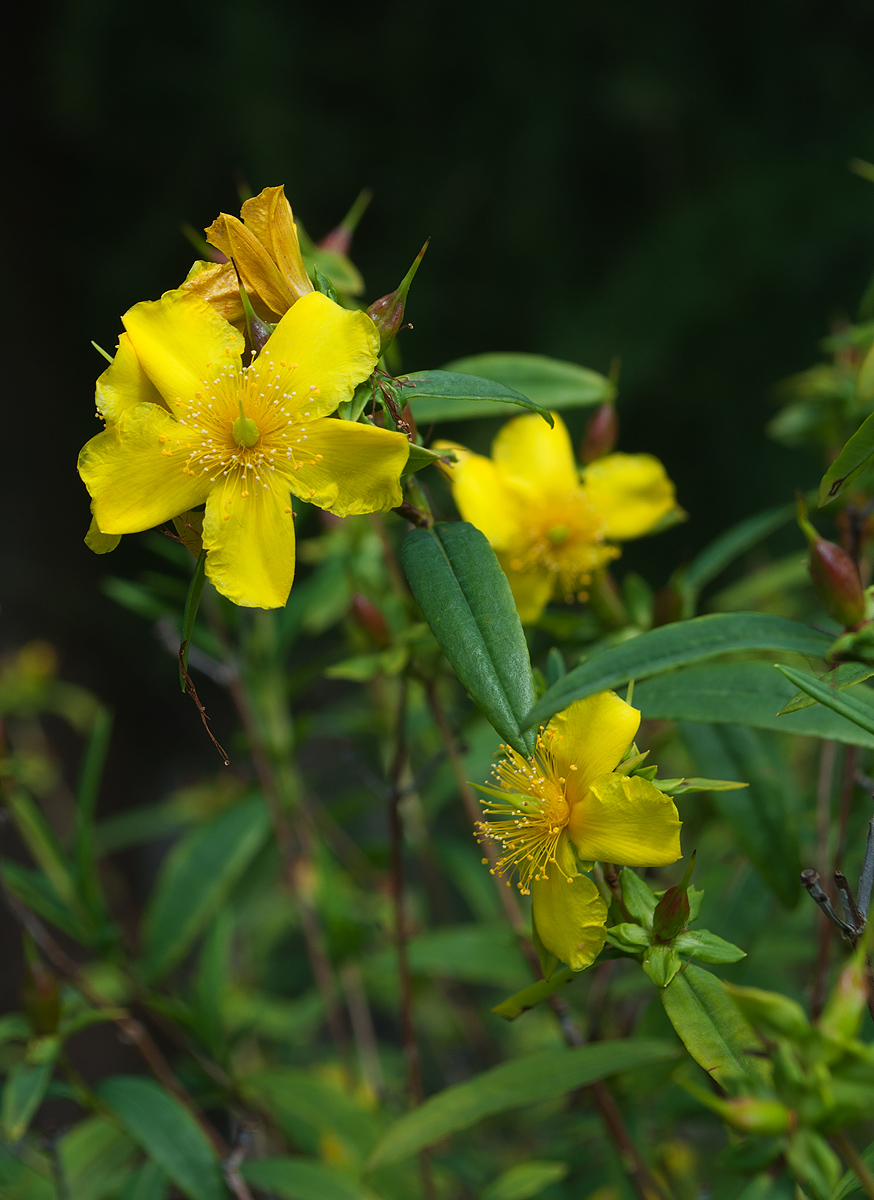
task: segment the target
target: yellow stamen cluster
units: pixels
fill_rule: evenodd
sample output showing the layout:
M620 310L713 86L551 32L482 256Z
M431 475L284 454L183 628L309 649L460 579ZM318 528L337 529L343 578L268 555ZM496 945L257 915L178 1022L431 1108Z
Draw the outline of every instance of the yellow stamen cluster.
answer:
M518 532L509 565L514 571L525 572L544 569L554 576L564 598L569 601L575 598L584 599L583 589L597 569L619 555L618 549L604 543L604 520L588 501L582 487L565 496L544 496L539 504L535 499L525 510L525 518Z
M278 469L298 471L303 465L316 465L322 456L302 457L307 439L308 402L320 389L311 384L300 397L293 384L298 363L271 363L269 348L264 348L257 363L245 368L229 362L213 368L190 398L177 397L171 406L179 431L175 437L161 436L165 457L181 451L186 456L183 469L187 475L207 474L213 483L225 476L224 506L230 506L239 484L241 499L248 499L251 487L269 487L268 477Z
M510 746L501 745L505 758L491 769L498 788L481 802L486 814L504 819L479 822L479 842L493 839L502 843L505 851L491 869L491 874L518 875L517 888L524 894L530 894L530 882L547 878L550 864L561 870L556 857L559 840L569 820L570 808L566 794L567 779L560 775L552 752L553 732L541 728L536 741L535 755L527 759Z

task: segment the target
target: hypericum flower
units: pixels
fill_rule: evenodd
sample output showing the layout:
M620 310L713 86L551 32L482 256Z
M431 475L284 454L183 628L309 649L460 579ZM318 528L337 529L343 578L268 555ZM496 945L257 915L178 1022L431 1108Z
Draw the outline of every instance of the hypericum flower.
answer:
M646 779L615 772L639 727L640 713L614 693L604 692L576 702L541 729L533 756L527 759L509 746L501 746L506 757L492 769L497 787L481 788L490 798L482 802L489 820L480 823L480 836L501 843L504 852L492 865L491 872L514 878L519 891L532 896L534 924L544 947L576 971L590 965L603 946L607 908L596 885L584 874L597 860L628 866L654 867L668 865L681 857L679 834L681 824L674 802Z
M188 291L177 290L128 310L117 357L98 382L97 404L107 428L86 444L79 457L79 471L92 497L94 524L103 536L147 530L205 502L202 533L207 575L221 593L242 606L269 608L285 605L293 579L295 539L290 493L341 516L389 509L401 503L400 478L410 446L403 434L328 417L372 371L379 357L379 334L365 313L345 310L320 293L308 293L282 318L264 350L248 367L242 365L243 337L204 300Z
M610 454L589 464L580 472L576 465L567 428L555 412L553 430L538 415L525 415L508 422L496 436L490 459L444 441L434 446L453 449L459 461L447 470L452 480L453 494L461 516L482 530L495 550L510 583L522 622L536 621L550 599L584 598L584 590L594 573L621 553L613 543L638 537L652 530L663 518L678 510L673 486L659 460L649 455Z
M297 300L314 290L301 256L296 225L282 186L267 187L258 195L244 202L241 209L241 219L222 213L206 231L207 240L228 259L233 259L237 270L231 262L217 264L197 262L182 286L200 295L233 324L241 325L244 319L237 272L258 315L272 323L284 315Z

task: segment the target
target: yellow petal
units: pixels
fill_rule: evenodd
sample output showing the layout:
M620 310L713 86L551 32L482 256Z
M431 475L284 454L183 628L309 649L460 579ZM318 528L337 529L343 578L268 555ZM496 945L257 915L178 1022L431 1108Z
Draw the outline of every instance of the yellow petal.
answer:
M459 454L460 461L451 468L454 500L463 519L474 525L483 532L495 550L507 549L515 536L517 527L515 498L508 492L498 471L491 459L469 452Z
M334 412L341 402L350 399L356 386L371 374L379 358L379 336L375 326L366 313L344 309L320 293L312 292L299 300L284 316L249 372L257 378L281 369L282 362L292 368L288 382L289 399L286 404L290 411L302 411L312 419Z
M295 539L293 515L287 486L278 473L264 472L265 487L250 480L247 488L238 471L225 477L223 484L214 486L208 497L204 515L202 541L207 552L206 575L220 593L239 606L269 609L285 606L294 577L295 557ZM248 496L243 497L242 490L248 490Z
M107 423L117 421L123 412L141 403L151 403L163 405L163 399L141 366L128 333L123 333L120 338L117 351L112 363L97 380L95 401L97 409Z
M532 414L512 419L500 431L493 444L492 457L502 477L516 486L540 493L544 491L562 494L571 493L578 485L578 475L568 431L558 414L553 413L554 425L552 430L540 416Z
M125 314L123 321L142 367L172 409L174 401L180 397L190 399L201 387L210 370L223 363L239 363L244 344L243 337L201 297L183 288L165 293L159 301L139 303Z
M607 539L626 540L638 537L648 532L676 507L674 486L667 476L663 466L657 458L647 454L633 455L617 453L592 462L584 471L583 483L586 496L605 521Z
M183 290L194 292L203 298L226 320L242 329L245 322L245 316L236 275L230 263L212 263L197 260L192 267L181 286ZM252 298L254 308L262 318L271 321L277 316L260 301Z
M87 443L79 454L79 472L92 497L92 512L98 529L105 534L124 534L149 529L203 502L211 485L206 474L185 474L186 451L182 448L173 449L180 427L162 407L145 403L124 412L120 419Z
M636 735L640 722L640 713L613 692L601 692L578 701L550 719L546 733L546 740L558 768L558 773L567 779L567 798L572 807L586 793L594 780L614 770ZM582 855L586 860L594 856Z
M509 582L520 619L523 624L531 624L539 618L553 594L555 579L554 574L547 569L535 569L525 572L514 571L508 563L506 555L499 555L499 560Z
M241 214L247 228L252 231L276 263L287 284L298 298L314 290L303 262L291 207L286 197L282 186L267 187L257 196L251 198L242 205Z
M266 249L252 231L246 228L238 218L227 214L221 214L206 231L207 241L235 262L246 291L260 297L274 314L282 315L292 306L297 297Z
M604 932L607 915L607 907L594 883L586 875L577 875L569 883L553 864L546 879L533 881L531 885L534 921L538 935L546 948L574 970L581 970L590 965L600 952L605 942Z
M595 780L588 792L571 810L568 831L581 859L606 861L629 866L663 866L677 861L681 856L679 833L681 825L676 807L672 800L651 783L639 777L610 774Z
M299 458L300 468L289 473L286 480L292 491L301 498L341 516L388 510L402 503L402 492L399 480L409 454L409 442L402 434L367 425L323 417L307 426L306 440ZM277 470L284 469L284 464L277 463ZM306 302L304 298L295 308Z
M120 542L120 535L110 535L102 533L98 528L93 516L84 540L87 547L95 554L104 554L113 551Z

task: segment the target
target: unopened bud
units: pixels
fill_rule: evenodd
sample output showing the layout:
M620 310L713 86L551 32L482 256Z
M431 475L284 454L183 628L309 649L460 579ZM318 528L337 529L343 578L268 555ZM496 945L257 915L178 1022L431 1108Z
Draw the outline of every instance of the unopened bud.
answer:
M367 312L379 331L381 353L391 343L403 323L405 304L409 288L427 249L430 239L427 240L407 273L396 290L380 298L370 305Z
M720 1114L725 1122L734 1128L743 1132L769 1136L777 1136L792 1131L797 1123L795 1113L781 1102L751 1097L741 1097L724 1102L720 1109Z
M611 403L604 403L598 407L587 423L580 454L582 463L586 465L610 453L618 441L619 426L615 406Z
M20 990L20 997L23 1008L35 1033L42 1035L54 1034L60 1021L61 1009L60 982L43 964L32 949L28 953L26 947L26 962Z
M383 615L373 603L360 593L356 593L353 597L350 611L353 619L364 631L375 645L381 649L388 646L390 639L389 628Z
M685 927L690 917L690 907L687 891L695 860L695 853L693 853L686 871L680 883L669 888L660 899L653 913L653 931L656 941L664 943L671 942Z
M371 189L364 189L359 194L349 211L340 223L317 243L318 248L331 251L341 255L347 256L351 248L352 236L372 197Z
M235 262L231 259L237 277L240 296L245 318L247 335L251 347L256 354L260 352L274 331L274 326L262 320L255 312L244 286Z
M798 523L808 542L809 550L809 573L815 589L824 606L835 619L846 628L852 628L866 618L866 599L857 567L853 560L840 546L821 537L808 520L803 495L798 495Z

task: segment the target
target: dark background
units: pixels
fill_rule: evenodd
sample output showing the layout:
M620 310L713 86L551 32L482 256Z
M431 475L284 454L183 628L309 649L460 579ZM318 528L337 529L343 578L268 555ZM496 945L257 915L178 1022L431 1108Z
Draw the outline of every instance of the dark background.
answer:
M128 538L110 561L84 549L89 504L74 469L78 447L96 432L91 389L102 364L88 341L114 346L123 310L180 282L194 255L178 230L239 209L238 177L255 189L283 181L297 215L316 238L336 223L363 184L376 192L354 248L372 299L393 287L428 234L433 240L408 311L416 330L404 336L405 365L412 370L478 351L512 349L548 353L602 370L621 357L622 449L656 452L676 482L690 522L635 553L655 584L727 524L816 482L815 459L772 444L763 433L777 380L811 363L830 320L853 311L874 264L874 188L847 170L849 156L874 159L874 87L870 68L874 10L869 3L780 0L717 6L679 0L541 5L374 3L350 7L257 0L71 0L18 6L7 61L5 266L7 380L3 427L0 646L44 636L59 647L66 676L94 688L120 714L113 755L116 803L145 802L173 780L215 766L193 710L174 684L174 663L138 619L116 607L100 590L101 578L156 565L138 538Z

